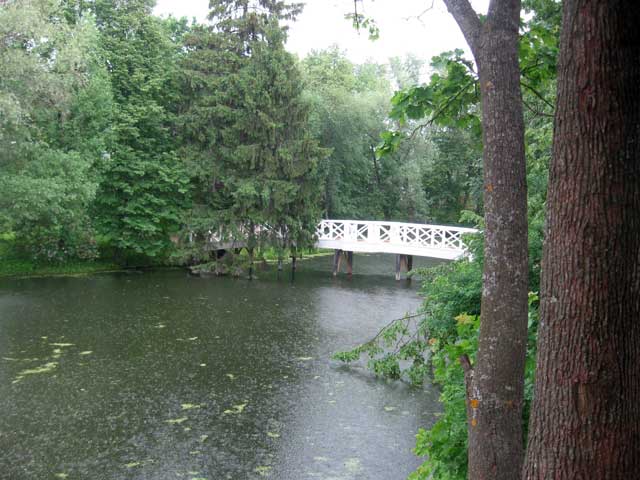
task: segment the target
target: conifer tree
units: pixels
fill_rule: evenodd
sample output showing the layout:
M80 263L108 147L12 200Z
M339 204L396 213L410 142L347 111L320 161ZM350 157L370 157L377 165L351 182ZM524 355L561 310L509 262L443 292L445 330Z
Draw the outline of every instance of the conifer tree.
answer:
M210 27L200 27L188 38L187 47L190 52L185 63L188 92L183 118L185 148L200 186L197 195L200 207L195 216L194 224L204 231L214 228L222 230L228 237L247 237L249 249L265 244L285 248L310 243L318 216L318 183L315 179L316 161L324 153L311 138L308 127L308 109L302 97L302 80L293 56L285 51L286 27L280 26L281 21L294 19L301 7L281 1L215 0L211 2Z

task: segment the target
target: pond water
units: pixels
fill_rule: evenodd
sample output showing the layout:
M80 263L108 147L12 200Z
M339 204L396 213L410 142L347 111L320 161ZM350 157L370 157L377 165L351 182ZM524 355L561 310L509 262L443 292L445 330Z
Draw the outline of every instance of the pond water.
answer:
M421 462L411 453L417 428L433 424L438 394L434 388L414 389L401 382L388 382L374 378L362 365L347 368L330 359L331 354L371 338L387 322L419 307L416 282L396 282L393 277L393 256L355 256L355 276L331 278L331 256L301 262L293 283L286 273L279 281L273 273L260 273L259 280L190 277L183 271L106 274L73 278L0 279L0 479L50 479L236 479L403 479Z

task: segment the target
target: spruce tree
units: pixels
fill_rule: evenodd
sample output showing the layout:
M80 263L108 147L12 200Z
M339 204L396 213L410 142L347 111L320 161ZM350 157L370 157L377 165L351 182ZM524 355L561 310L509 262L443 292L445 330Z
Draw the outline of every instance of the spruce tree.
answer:
M186 44L190 52L185 62L187 94L183 118L185 148L197 177L199 206L193 224L204 232L214 229L229 237L246 239L249 250L262 245L272 245L282 249L310 244L319 214L316 162L324 152L310 136L308 125L308 110L302 96L302 81L294 57L285 50L286 30L279 22L293 19L300 10L300 5L289 5L282 1L214 0L211 4L211 27L201 27L192 34Z

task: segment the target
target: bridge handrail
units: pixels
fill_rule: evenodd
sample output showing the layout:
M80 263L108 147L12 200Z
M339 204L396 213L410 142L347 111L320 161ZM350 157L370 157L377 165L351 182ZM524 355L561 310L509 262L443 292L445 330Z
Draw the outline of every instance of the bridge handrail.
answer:
M467 250L462 238L464 233L477 233L476 229L463 227L384 221L337 220L329 219L320 221L316 231L319 240L331 241L362 242L372 244L391 244L413 246L454 251L464 254Z
M331 219L322 219L319 224L326 222L345 223L372 224L406 225L444 229L455 231L459 231L463 233L477 233L480 231L474 228L444 225L417 223L400 222L396 221L362 220L353 220Z

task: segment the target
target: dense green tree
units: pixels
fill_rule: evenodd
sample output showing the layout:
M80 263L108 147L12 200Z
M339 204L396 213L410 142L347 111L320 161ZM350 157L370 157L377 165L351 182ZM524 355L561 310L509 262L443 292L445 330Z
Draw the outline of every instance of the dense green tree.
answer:
M380 158L376 153L376 147L380 142L380 136L388 127L388 99L391 93L391 85L387 67L372 63L356 65L349 61L336 46L326 50L313 52L302 61L307 94L312 104L312 122L314 133L322 145L331 149L329 157L321 163L320 171L323 187L323 205L324 215L330 218L348 218L406 220L424 220L426 202L421 184L423 168L431 152L429 143L424 136L417 136L404 144L398 154Z
M0 79L0 140L3 146L0 150L0 229L15 233L17 245L27 254L36 260L61 261L73 258L91 258L97 254L92 225L87 212L95 196L98 180L96 171L107 151L110 136L111 92L98 48L98 34L91 17L71 25L64 19L59 1L36 1L14 1L0 7L0 69L3 73Z
M393 79L396 88L401 90L409 88L413 86L418 85L422 82L422 76L426 62L413 54L408 54L404 59L400 57L393 57L389 59L389 64Z
M471 129L444 127L437 127L430 130L429 135L434 145L435 154L425 167L422 176L422 187L427 200L429 219L437 223L457 223L460 219L462 210L472 211L478 213L482 213L482 186L481 143L477 135Z
M114 145L104 169L96 200L95 213L99 230L107 244L115 248L121 255L140 254L149 257L160 257L167 254L171 246L170 235L178 232L182 224L182 212L187 207L188 193L188 178L175 152L174 138L175 128L172 100L175 96L178 57L181 50L181 44L175 40L171 23L152 16L153 0L134 0L122 3L99 0L88 4L95 15L101 34L101 41L107 64L115 102L114 117Z
M310 136L308 126L308 108L302 94L302 82L294 58L283 48L287 30L278 23L294 17L301 10L299 5L267 0L261 1L211 1L210 27L197 27L187 39L188 54L184 61L186 93L181 123L184 131L183 148L193 168L197 202L193 217L192 229L204 233L210 230L220 231L223 236L248 238L250 249L264 243L283 247L309 245L320 213L317 206L316 162L324 153Z

